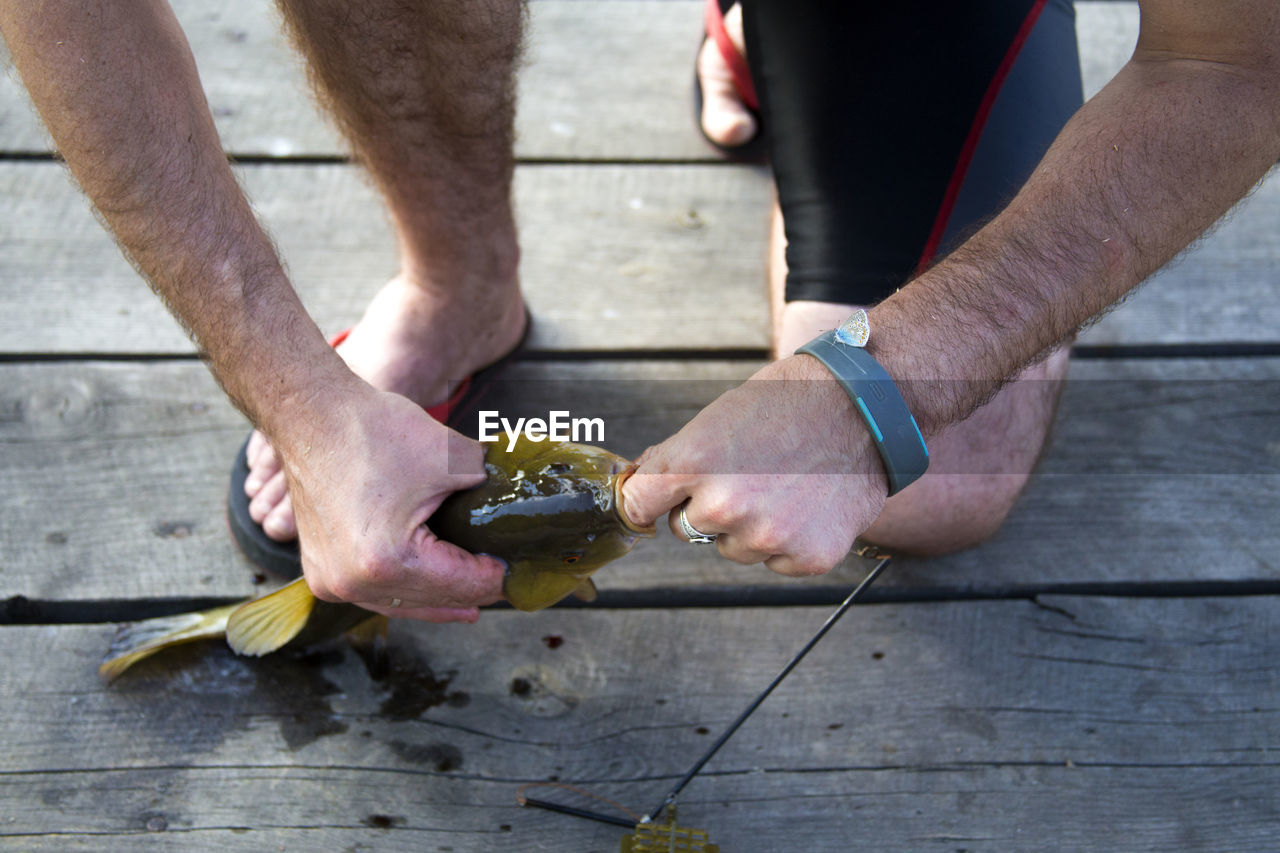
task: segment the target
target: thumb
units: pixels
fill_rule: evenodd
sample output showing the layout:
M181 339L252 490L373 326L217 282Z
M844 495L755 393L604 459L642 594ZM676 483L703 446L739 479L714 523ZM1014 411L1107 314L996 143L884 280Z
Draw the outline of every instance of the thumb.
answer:
M458 607L467 608L501 601L506 565L502 560L488 555L477 555L431 535L417 548L417 566L426 587L434 591L439 597L431 602L433 606L447 608Z
M645 451L640 458L638 468L622 485L622 495L625 513L634 524L643 527L655 524L658 518L686 500L690 496L694 478L686 474L667 473L669 469L663 457L663 448L659 446Z

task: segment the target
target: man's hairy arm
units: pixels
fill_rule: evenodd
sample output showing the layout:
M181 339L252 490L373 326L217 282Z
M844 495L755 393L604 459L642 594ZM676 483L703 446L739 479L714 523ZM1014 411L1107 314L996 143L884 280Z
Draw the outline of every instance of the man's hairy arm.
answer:
M379 392L354 375L326 343L288 282L269 238L260 228L224 157L187 42L168 4L155 0L121 3L108 0L0 0L0 28L33 100L73 174L132 261L194 336L230 397L268 437L281 458L297 518L303 566L312 589L320 597L386 610L390 601L405 602L396 615L437 620L477 619L475 606L498 598L503 568L496 559L473 556L434 538L424 524L446 494L484 479L480 448L438 425L406 398Z
M306 422L307 390L352 376L327 346L287 282L271 242L259 226L224 157L185 38L167 3L144 0L126 3L56 0L0 3L0 27L27 88L69 168L133 263L182 321L211 360L214 373L238 406L280 440L290 425Z
M1268 0L1204 3L1187 0L1154 0L1141 4L1143 25L1132 61L1070 120L1025 186L1004 211L962 247L872 311L872 348L898 379L923 430L931 433L968 415L1014 373L1048 349L1069 339L1083 323L1106 309L1187 246L1248 192L1280 156L1280 8Z
M1080 325L1107 308L1197 237L1248 191L1280 156L1280 14L1273 0L1204 3L1191 0L1143 2L1143 28L1136 56L1107 87L1073 117L1010 206L958 250L872 310L870 349L897 381L922 430L931 436L969 415L1024 366L1071 338ZM887 490L884 469L856 410L819 361L802 354L767 365L753 378L825 381L748 383L713 402L673 438L646 452L624 491L633 520L646 524L684 501L694 526L718 534L721 554L742 563L760 562L785 575L829 570L883 511ZM744 477L738 472L773 470L776 474Z

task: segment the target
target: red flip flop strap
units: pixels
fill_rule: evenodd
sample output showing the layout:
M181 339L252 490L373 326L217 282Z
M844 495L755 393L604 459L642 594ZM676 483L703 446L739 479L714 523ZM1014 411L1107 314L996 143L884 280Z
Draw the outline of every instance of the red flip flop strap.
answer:
M468 377L460 382L458 386L446 401L428 407L424 407L427 414L439 422L447 423L451 411L461 403L471 385L471 377Z
M749 68L744 57L733 43L726 29L718 0L706 0L704 15L704 25L708 36L713 39L729 69L735 85L746 106L753 110L758 110L759 104Z
M469 377L461 382L447 400L424 409L429 416L441 423L446 423L452 409L456 408L464 398L471 385L471 378ZM352 329L347 329L340 332L330 340L330 345L336 348L346 340Z

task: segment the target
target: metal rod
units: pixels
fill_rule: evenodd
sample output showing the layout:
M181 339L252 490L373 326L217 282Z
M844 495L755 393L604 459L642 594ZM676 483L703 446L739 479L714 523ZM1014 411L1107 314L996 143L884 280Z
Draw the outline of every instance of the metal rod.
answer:
M809 641L791 660L775 678L726 730L673 788L659 806L648 815L647 821L655 820L667 806L673 803L681 791L792 670L822 638L869 586L888 564L890 558L885 556L877 563Z
M635 820L601 813L531 797L524 797L521 804L525 806L531 806L570 815L589 819L630 829L634 829L636 824Z

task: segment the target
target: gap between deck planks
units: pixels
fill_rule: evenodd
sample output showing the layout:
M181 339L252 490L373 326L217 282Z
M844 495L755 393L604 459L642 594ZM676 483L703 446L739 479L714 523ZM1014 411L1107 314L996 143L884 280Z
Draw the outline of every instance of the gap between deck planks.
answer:
M1023 595L1072 584L1159 584L1174 582L1276 583L1280 502L1280 358L1208 360L1083 361L1074 363L1049 454L999 537L977 549L937 560L899 560L877 587L879 595ZM7 544L0 576L5 594L44 603L244 597L256 591L250 566L236 551L224 526L224 500L231 461L248 425L223 399L200 363L179 361L131 363L69 362L0 364L0 477L16 486L0 493L0 540ZM750 374L757 362L535 361L517 364L498 393L507 412L544 414L552 405L605 420L605 445L631 457L675 431L718 393ZM665 531L596 576L605 593L671 590L676 605L683 591L733 601L732 588L768 586L784 596L802 588L838 590L856 582L865 564L853 559L830 576L797 580L723 561L713 549L692 549Z
M190 647L144 663L108 689L98 684L93 669L111 633L109 626L0 627L10 663L0 671L0 836L41 850L157 841L249 849L334 849L363 840L383 849L615 850L620 830L515 807L519 784L556 779L647 809L825 617L824 607L758 610L494 613L474 627L397 623L391 637L391 670L379 680L344 645L298 657L238 659L221 646ZM681 801L683 822L709 829L725 851L793 849L797 837L811 850L1265 850L1273 845L1280 821L1274 790L1277 703L1277 598L1127 599L1052 597L1043 601L857 606L689 787ZM573 802L572 794L546 789L539 794Z

